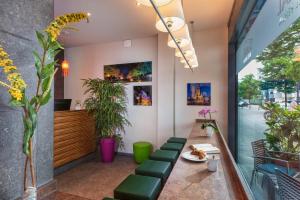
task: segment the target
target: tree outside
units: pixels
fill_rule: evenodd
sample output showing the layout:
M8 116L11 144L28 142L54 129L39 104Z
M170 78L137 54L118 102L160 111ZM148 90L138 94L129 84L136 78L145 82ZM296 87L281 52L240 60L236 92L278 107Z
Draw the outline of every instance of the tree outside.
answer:
M256 98L259 94L260 96L260 81L255 79L254 75L253 74L249 74L244 77L239 84L238 93L240 98L248 100L250 104L250 100Z

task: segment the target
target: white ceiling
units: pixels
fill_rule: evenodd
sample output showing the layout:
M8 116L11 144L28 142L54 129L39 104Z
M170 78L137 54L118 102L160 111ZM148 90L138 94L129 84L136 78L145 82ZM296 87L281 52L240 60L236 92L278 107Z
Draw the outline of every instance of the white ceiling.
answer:
M151 7L137 6L135 0L54 0L54 12L56 16L66 13L82 11L91 13L90 23L81 23L75 26L80 30L78 31L64 31L60 38L65 46L76 46L98 42L98 43L109 42L128 39L147 37L157 34L157 30L155 28L155 20L156 16L154 11ZM186 21L187 22L194 21L194 31L227 25L229 19L234 0L183 0L183 5Z

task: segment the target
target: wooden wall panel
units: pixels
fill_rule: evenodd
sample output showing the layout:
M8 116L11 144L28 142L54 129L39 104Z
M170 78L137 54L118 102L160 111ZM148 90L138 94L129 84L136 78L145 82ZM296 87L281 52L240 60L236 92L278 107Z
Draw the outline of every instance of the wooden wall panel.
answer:
M54 166L55 168L63 165L80 158L95 151L96 151L96 142L95 127L93 119L88 115L86 111L56 111L54 115Z

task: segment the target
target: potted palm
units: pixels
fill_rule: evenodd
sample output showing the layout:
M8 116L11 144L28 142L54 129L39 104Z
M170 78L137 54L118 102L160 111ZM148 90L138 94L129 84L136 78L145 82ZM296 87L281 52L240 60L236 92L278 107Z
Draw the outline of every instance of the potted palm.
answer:
M95 123L96 132L99 137L99 141L101 158L103 162L112 162L114 158L115 150L117 145L123 148L123 143L121 134L125 132L125 126L130 125L130 122L126 119L127 111L126 105L127 101L125 87L122 83L113 83L109 81L97 78L95 79L84 79L83 86L87 88L84 94L88 94L88 98L84 102L85 109L94 117Z

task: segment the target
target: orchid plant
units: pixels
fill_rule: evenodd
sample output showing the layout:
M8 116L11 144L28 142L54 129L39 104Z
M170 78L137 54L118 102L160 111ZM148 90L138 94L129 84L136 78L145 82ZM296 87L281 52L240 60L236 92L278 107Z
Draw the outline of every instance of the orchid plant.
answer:
M204 118L207 122L203 123L202 125L202 129L205 129L207 127L211 127L215 130L217 131L217 127L216 127L215 123L212 122L212 113L216 113L218 111L213 109L208 108L204 108L198 112L199 116ZM209 118L206 117L209 116Z

